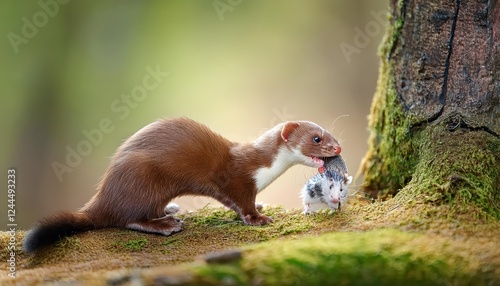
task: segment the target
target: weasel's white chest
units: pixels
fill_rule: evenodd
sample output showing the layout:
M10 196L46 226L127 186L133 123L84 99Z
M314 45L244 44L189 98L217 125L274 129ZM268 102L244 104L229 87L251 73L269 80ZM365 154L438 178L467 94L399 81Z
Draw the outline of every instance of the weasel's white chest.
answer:
M258 169L254 172L253 176L258 192L262 191L266 187L293 165L295 164L296 160L294 154L285 148L280 148L272 163L271 167L263 167Z

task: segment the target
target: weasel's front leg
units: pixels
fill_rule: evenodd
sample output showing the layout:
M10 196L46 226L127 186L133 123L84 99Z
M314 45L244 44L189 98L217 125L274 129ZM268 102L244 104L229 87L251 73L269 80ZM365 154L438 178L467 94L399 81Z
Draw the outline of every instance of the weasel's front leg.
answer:
M258 206L255 202L255 198L257 195L257 190L253 187L248 186L244 187L233 187L231 192L226 192L222 195L217 197L217 200L224 204L227 207L233 210L238 213L245 224L252 225L265 225L269 223L273 222L273 219L267 216L262 214L257 211Z
M240 215L245 224L252 225L265 225L273 222L273 219L263 214L259 213L259 212L256 207L260 207L260 209L262 209L262 205L256 205L255 200L255 196L254 199L250 202L246 203L240 203L238 206L240 210Z
M252 211L249 210L244 213L240 215L245 224L252 225L265 225L273 222L273 219L265 215L261 214L256 210Z

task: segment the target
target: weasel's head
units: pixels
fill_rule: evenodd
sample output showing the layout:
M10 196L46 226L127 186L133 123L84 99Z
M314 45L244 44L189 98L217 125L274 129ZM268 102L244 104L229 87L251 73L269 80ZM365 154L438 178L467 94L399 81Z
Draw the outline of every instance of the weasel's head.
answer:
M282 126L281 137L285 142L288 148L293 151L298 159L299 163L312 167L318 168L324 166L324 161L319 158L322 157L331 157L340 154L341 148L337 140L328 132L320 126L315 123L307 121L288 121Z

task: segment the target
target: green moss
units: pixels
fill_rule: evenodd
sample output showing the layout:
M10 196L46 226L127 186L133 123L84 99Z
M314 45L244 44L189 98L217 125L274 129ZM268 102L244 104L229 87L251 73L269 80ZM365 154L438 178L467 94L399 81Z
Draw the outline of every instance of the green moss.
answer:
M397 190L405 186L410 179L414 170L417 160L416 154L414 152L413 141L410 137L410 124L409 119L405 114L396 93L391 66L383 57L382 61L379 80L377 90L372 104L369 125L371 132L369 140L369 149L363 160L361 169L365 178L365 190L375 196L384 197L390 194L395 194Z
M369 149L362 162L361 171L365 178L364 191L375 197L386 197L394 194L408 183L414 170L417 160L410 135L410 121L404 111L396 91L390 57L398 41L404 22L402 17L403 1L399 0L395 15L396 19L391 19L391 23L388 27L379 52L381 59L377 89L372 103L369 124L369 129L371 133L369 140Z
M388 229L365 232L330 233L319 237L294 241L275 241L248 247L241 261L226 265L217 265L207 264L194 268L196 282L217 285L228 281L233 285L328 285L333 284L348 285L389 285L400 284L417 285L428 284L468 284L473 282L477 285L485 284L488 278L474 271L467 259L454 252L446 242L430 237Z
M195 213L180 215L181 219L185 220L197 226L222 226L230 224L239 224L243 225L243 222L239 218L236 212L228 209L220 208L214 208L207 206Z
M170 238L172 239L167 239L166 241L161 244L171 246L181 243L183 243L177 238Z
M450 203L457 211L461 211L470 204L474 204L491 216L500 218L500 170L500 140L486 133L466 130L457 130L451 133L441 125L436 125L421 131L417 141L420 152L419 161L413 179L404 192L425 193L428 197L428 201L432 203Z
M139 251L148 244L148 240L144 238L140 238L142 239L123 241L115 242L115 244L114 245L122 248L129 251Z
M396 15L389 15L389 22L392 24L387 28L385 36L379 49L379 56L382 57L389 58L391 53L396 46L404 23L403 14L404 0L398 0L397 7Z
M417 194L405 190L392 199L367 205L351 201L341 212L330 213L326 212L308 216L303 216L299 210L285 210L281 207L264 208L264 212L275 219L275 223L262 227L254 227L232 222L222 223L216 219L225 219L235 215L230 211L220 208L207 208L202 211L212 221L200 223L200 214L196 212L183 215L185 230L168 237L114 228L89 231L65 239L60 243L33 254L17 252L18 274L15 283L28 285L59 281L77 281L86 285L108 285L120 281L133 281L140 280L146 285L161 284L161 281L185 281L186 285L198 285L202 282L211 285L266 285L281 284L322 285L335 283L346 284L370 284L377 283L387 285L400 284L408 280L410 284L423 283L456 285L461 284L482 284L485 279L491 282L500 280L500 220L484 220L475 215L474 204L465 213L450 213L450 204L440 203L442 195L434 200L425 201L430 194L423 192ZM229 250L242 247L242 259L228 264L205 264L199 259L209 252ZM0 231L0 245L6 245L10 239L9 233ZM16 244L18 248L26 232L20 231L16 234ZM14 281L0 277L0 285L5 284ZM1 257L8 257L9 253L6 248L0 253Z
M222 230L232 235L243 236L260 241L266 241L272 238L286 235L297 234L309 230L313 225L314 220L323 220L328 219L328 216L306 217L299 212L295 212L291 213L282 207L265 208L261 211L266 215L275 219L273 223L265 226L259 227L245 225L234 211L228 209L220 208L206 207L196 213L181 215L181 218L188 224L192 224L195 226L206 226L213 227L214 231L219 232ZM234 226L238 226L236 229Z
M79 250L81 247L81 243L79 238L72 236L68 237L66 237L58 242L56 247L61 248L59 249L74 250Z
M404 116L395 94L388 66L386 66L382 77L390 83L386 85L380 84L372 109L370 125L372 132L369 150L363 161L362 169L365 176L365 190L382 197L388 194L395 194L401 190L415 194L424 193L427 197L427 201L434 203L452 203L458 212L462 210L469 204L474 204L493 217L500 218L500 150L500 140L485 132L464 129L451 132L446 129L446 118L436 124L427 126L421 130L414 130L409 137L409 120Z

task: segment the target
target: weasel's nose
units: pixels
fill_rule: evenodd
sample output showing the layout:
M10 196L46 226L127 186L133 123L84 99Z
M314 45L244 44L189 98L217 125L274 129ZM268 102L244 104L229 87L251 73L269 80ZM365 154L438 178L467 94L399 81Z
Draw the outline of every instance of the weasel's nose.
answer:
M336 204L340 202L341 201L337 198L333 198L335 199L332 199L332 203Z
M333 147L333 149L334 153L338 155L339 154L341 153L341 147L339 146L335 147Z

